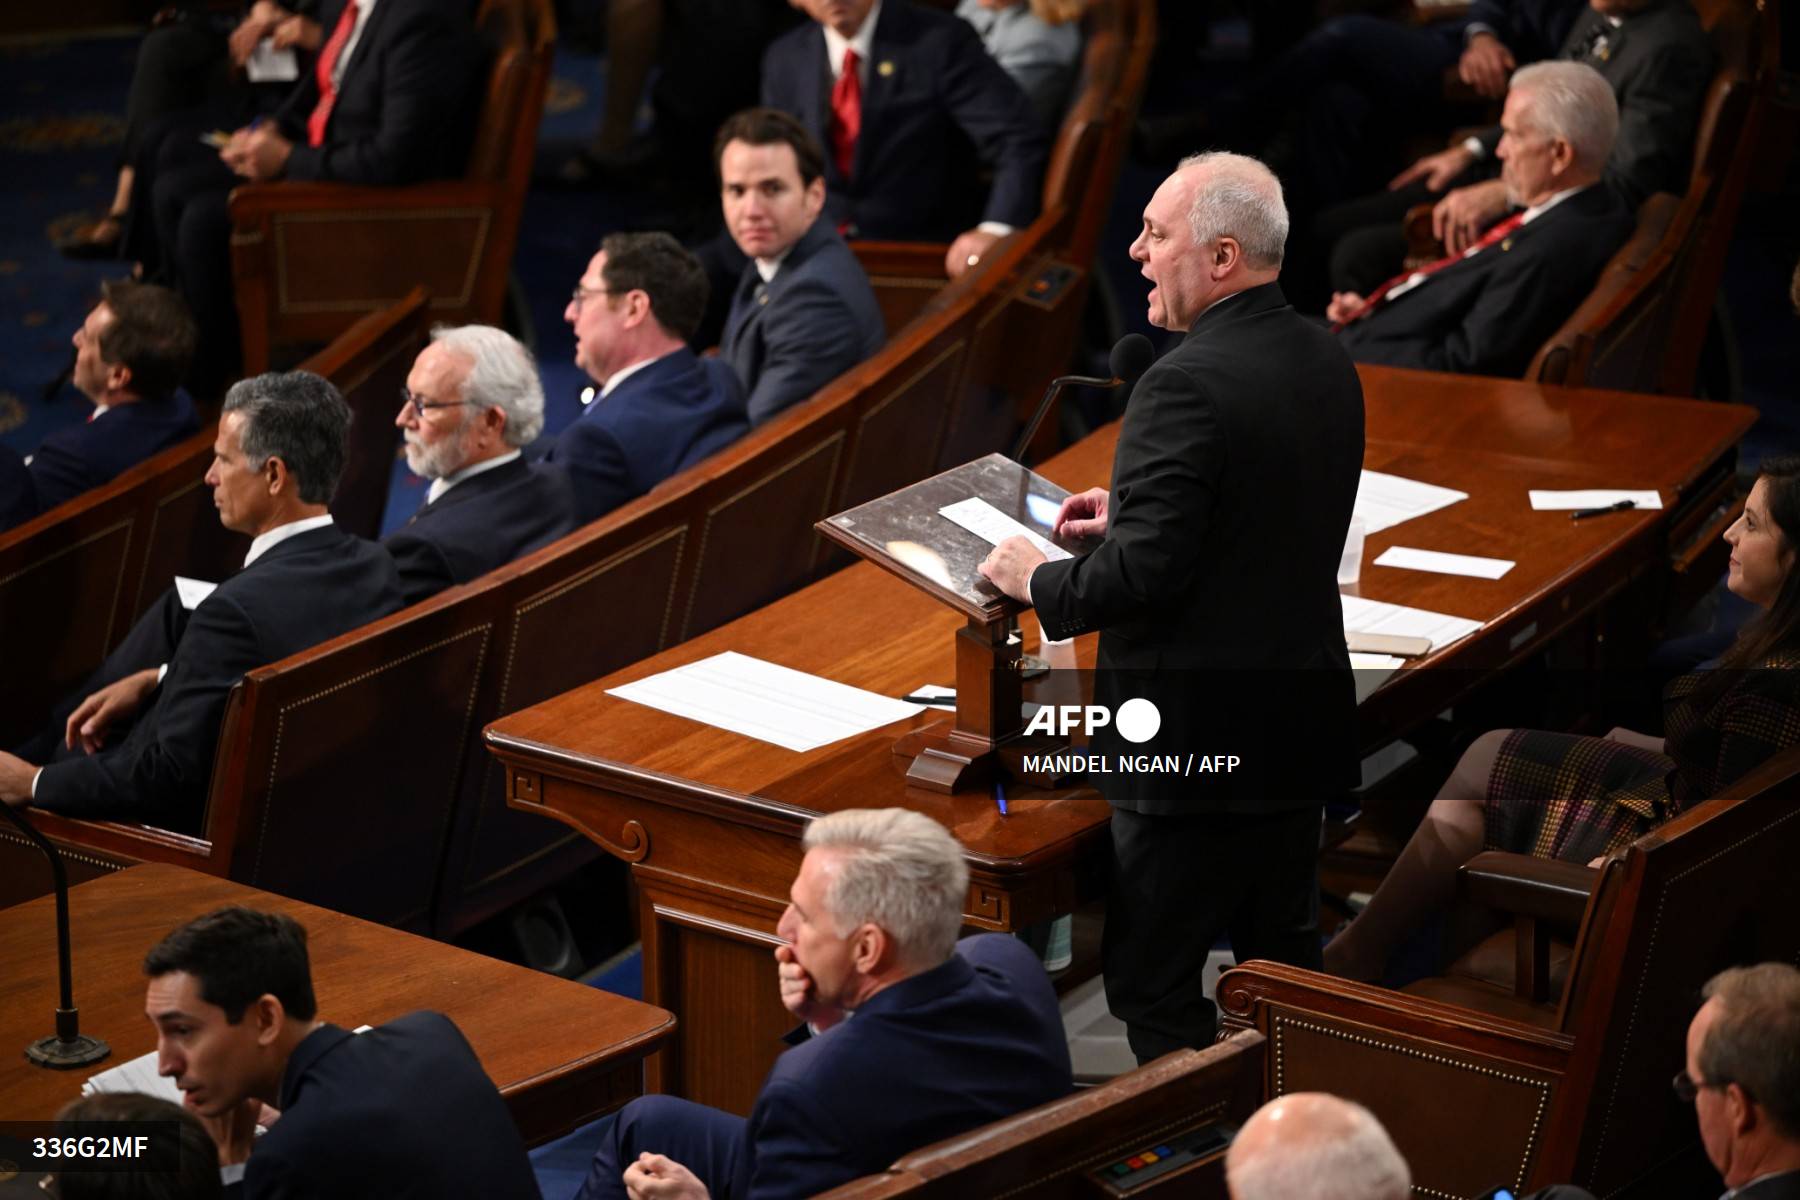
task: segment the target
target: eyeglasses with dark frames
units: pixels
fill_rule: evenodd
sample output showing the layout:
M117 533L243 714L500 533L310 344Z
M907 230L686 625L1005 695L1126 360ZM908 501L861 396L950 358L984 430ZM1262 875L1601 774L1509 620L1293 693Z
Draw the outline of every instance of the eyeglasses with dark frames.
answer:
M464 400L444 402L425 399L413 393L403 385L400 390L400 396L404 404L410 406L418 419L423 420L427 410L433 409L465 406L482 407L478 402Z
M1684 1069L1676 1073L1672 1081L1672 1088L1679 1099L1684 1103L1691 1104L1695 1103L1700 1092L1706 1089L1724 1089L1734 1081L1718 1080L1696 1082L1690 1078Z
M572 290L570 301L573 308L579 312L587 300L595 296L620 294L614 289L605 287L589 289L579 284Z

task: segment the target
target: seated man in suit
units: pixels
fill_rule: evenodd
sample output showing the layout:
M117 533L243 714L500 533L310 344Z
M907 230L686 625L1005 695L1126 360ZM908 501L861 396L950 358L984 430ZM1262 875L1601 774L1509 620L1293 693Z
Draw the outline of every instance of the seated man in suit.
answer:
M1322 1187L1339 1200L1410 1200L1412 1190L1410 1170L1379 1121L1363 1106L1325 1093L1302 1092L1283 1095L1262 1106L1243 1126L1231 1146L1226 1159L1226 1177L1231 1200L1301 1200L1321 1194Z
M245 673L389 614L401 605L393 560L378 546L336 529L326 508L344 465L351 411L335 387L317 375L268 373L235 384L226 399L207 481L225 528L253 537L243 569L194 602L174 587L140 619L98 671L83 699L64 708L67 715L22 750L29 756L55 758L42 768L13 754L0 753L0 802L87 817L144 821L187 832L198 830L228 691Z
M731 364L747 394L747 414L753 426L809 396L825 384L877 352L885 340L885 324L865 271L828 219L821 217L825 196L822 153L815 139L792 117L778 110L758 108L736 114L721 127L715 145L726 230L748 260L729 310L719 354Z
M1071 1088L1071 1068L1056 998L1037 956L1017 939L988 933L957 942L969 877L960 846L942 825L908 809L844 810L812 821L804 836L805 855L777 932L786 942L776 949L782 1003L802 1023L771 1072L747 1120L675 1098L649 1095L626 1105L607 1134L578 1200L626 1196L773 1200L813 1195L886 1166L913 1150L1060 1097Z
M241 1175L245 1199L330 1200L356 1196L453 1200L537 1200L539 1192L520 1136L504 1102L455 1024L440 1014L420 1011L357 1034L318 1019L304 928L287 916L234 907L204 915L169 933L145 956L146 1014L156 1028L158 1072L181 1088L186 1106L208 1123L229 1179ZM281 1113L263 1137L252 1140L260 1108L267 1104Z
M1696 1107L1702 1145L1734 1200L1795 1200L1800 1197L1800 970L1787 963L1769 962L1725 970L1708 981L1702 992L1706 998L1687 1031L1685 1067L1675 1081L1678 1094Z
M560 435L544 459L565 469L573 484L578 520L592 521L738 438L748 428L740 385L729 364L718 358L698 359L685 345L705 311L708 283L702 266L672 237L663 233L618 233L606 236L564 311L577 336L575 361L600 387L586 408Z
M1537 348L1578 306L1613 253L1631 235L1633 217L1601 177L1617 131L1617 110L1611 89L1597 72L1582 63L1546 62L1520 69L1509 90L1502 122L1505 133L1498 147L1509 202L1522 210L1494 224L1470 247L1388 281L1367 296L1354 292L1335 293L1326 313L1356 361L1456 372L1513 376L1522 373Z
M793 0L813 21L774 40L763 58L762 103L792 113L827 150L825 217L852 238L952 241L944 264L952 278L967 269L1000 237L1033 221L1039 210L1047 145L1041 124L1022 90L989 55L968 23L906 0ZM979 202L974 160L993 174L984 205Z
M176 293L153 285L122 281L103 284L102 297L73 337L76 354L71 381L95 406L85 422L51 433L23 464L12 449L0 446L0 475L19 480L10 500L0 483L0 531L14 526L115 478L131 467L197 431L198 423L193 404L178 387L194 350L196 328L186 305Z
M398 566L404 602L415 603L453 585L468 581L564 535L575 527L573 498L565 474L522 459L521 450L543 430L544 395L531 352L505 331L485 325L434 329L431 342L414 361L396 423L403 431L407 464L415 474L431 481L426 502L407 524L383 540Z

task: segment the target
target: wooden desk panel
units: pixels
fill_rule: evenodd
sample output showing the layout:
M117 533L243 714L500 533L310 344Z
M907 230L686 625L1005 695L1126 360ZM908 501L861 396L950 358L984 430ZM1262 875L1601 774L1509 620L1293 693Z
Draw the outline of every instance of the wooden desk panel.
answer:
M90 1076L155 1049L154 1030L144 1014L143 956L165 933L196 916L234 903L287 914L305 925L320 1017L347 1027L382 1023L421 1008L443 1012L456 1022L502 1093L528 1143L544 1142L619 1106L640 1092L640 1062L672 1035L675 1020L663 1009L179 867L153 864L131 867L73 888L70 894L74 989L83 1031L108 1041L113 1054L92 1067L60 1072L34 1066L21 1053L26 1042L54 1032L57 978L53 897L44 897L0 912L0 1120L48 1120Z
M508 767L510 804L566 821L630 864L640 889L647 997L682 1015L682 1031L648 1066L648 1087L747 1112L786 1028L768 950L800 856L798 837L811 816L849 807L903 805L939 819L961 839L971 863L970 925L1009 931L1072 907L1088 870L1104 866L1108 807L1091 790L1009 790L1011 817L1000 818L987 792L945 796L906 787L894 740L943 717L931 712L811 752L797 753L610 697L607 688L731 649L880 693L899 696L924 683L953 683L952 636L961 623L954 613L868 564L859 564L715 631L489 726L488 745ZM1443 708L1475 675L1530 655L1633 581L1663 567L1670 512L1629 512L1584 522L1528 510L1527 488L1655 485L1678 503L1729 463L1754 413L1737 407L1367 368L1368 466L1467 491L1470 499L1369 538L1360 595L1483 620L1487 628L1392 679L1361 711L1371 741ZM1499 581L1468 579L1366 565L1393 543L1514 559L1518 565ZM1070 491L1108 482L1118 428L1111 425L1038 468ZM1077 652L1090 665L1095 638L1086 637Z

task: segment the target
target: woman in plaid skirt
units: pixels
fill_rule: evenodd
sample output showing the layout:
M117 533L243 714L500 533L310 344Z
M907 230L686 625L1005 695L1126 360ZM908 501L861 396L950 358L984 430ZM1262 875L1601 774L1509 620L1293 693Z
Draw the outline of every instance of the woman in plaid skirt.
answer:
M1379 980L1395 949L1425 920L1449 904L1459 866L1485 848L1589 864L1622 849L1653 826L1713 795L1800 738L1800 593L1800 573L1791 569L1800 539L1800 456L1766 461L1738 520L1724 534L1732 548L1727 587L1763 609L1713 669L1676 678L1664 692L1665 738L1618 729L1601 738L1527 730L1499 730L1482 735L1468 748L1364 912L1326 947L1325 969L1352 979Z

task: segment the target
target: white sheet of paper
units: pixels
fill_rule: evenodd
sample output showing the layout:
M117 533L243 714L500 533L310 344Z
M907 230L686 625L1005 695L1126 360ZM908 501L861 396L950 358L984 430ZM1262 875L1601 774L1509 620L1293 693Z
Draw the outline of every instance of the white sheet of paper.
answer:
M1402 667L1405 660L1395 656L1356 652L1351 652L1350 657L1356 703L1360 705L1365 700L1396 671Z
M996 544L1010 536L1023 536L1051 561L1072 558L1071 554L979 497L973 497L939 509L939 514L991 544Z
M153 1051L90 1076L83 1084L83 1095L106 1093L137 1092L148 1094L178 1104L182 1103L182 1094L173 1077L163 1077L158 1074L157 1053Z
M1531 509L1541 511L1556 511L1606 507L1624 500L1631 500L1637 509L1660 510L1663 506L1659 492L1654 490L1610 489L1550 490L1533 489L1528 492Z
M174 579L179 600L183 608L192 611L218 587L217 583L203 581L177 575Z
M607 690L608 694L692 720L798 751L805 752L918 714L920 706L734 652L723 653Z
M270 37L259 42L245 63L246 76L252 83L271 82L291 82L300 78L296 53L292 48L276 50Z
M1345 633L1375 633L1428 638L1434 652L1480 629L1481 622L1439 613L1376 601L1340 593Z
M1501 578L1516 565L1513 561L1395 546L1391 546L1374 561L1375 565L1481 578L1493 580Z
M1363 519L1366 534L1372 534L1466 499L1467 493L1376 471L1362 470L1352 515Z

